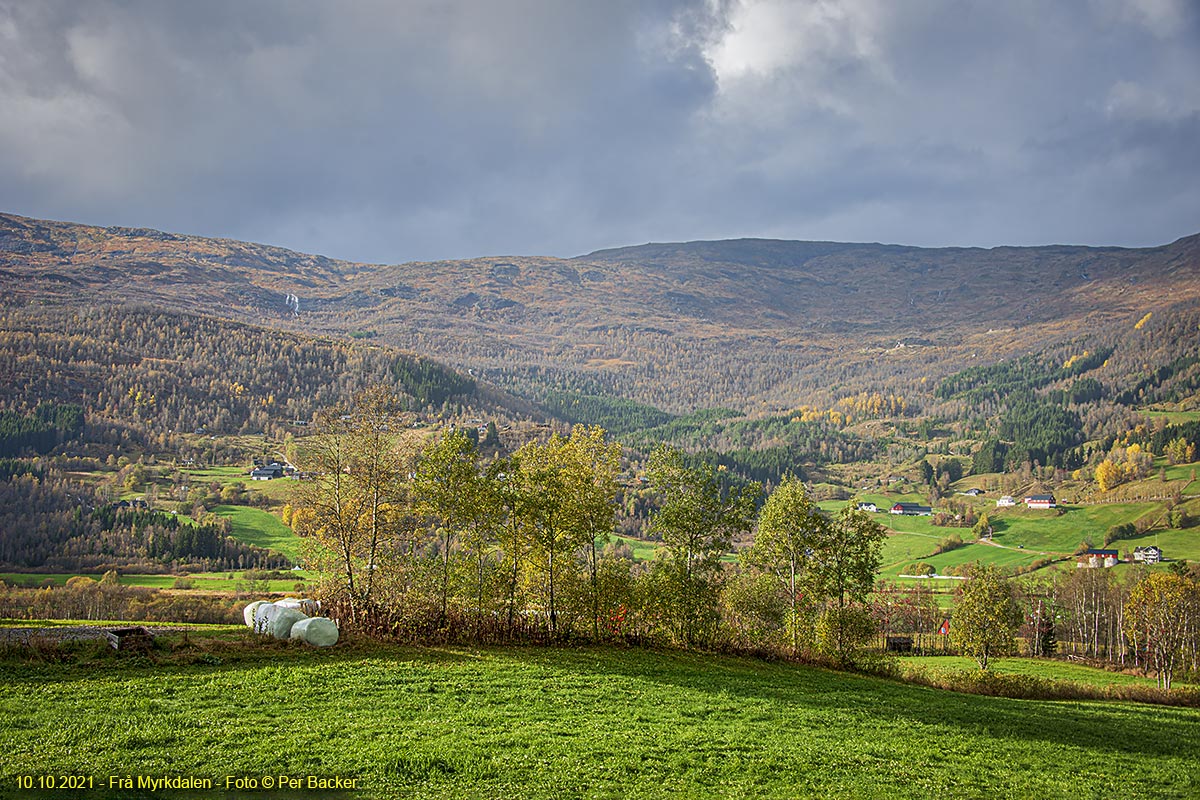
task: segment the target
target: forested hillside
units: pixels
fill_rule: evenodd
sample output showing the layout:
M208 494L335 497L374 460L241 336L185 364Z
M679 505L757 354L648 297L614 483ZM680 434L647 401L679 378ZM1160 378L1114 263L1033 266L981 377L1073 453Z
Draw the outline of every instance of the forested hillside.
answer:
M77 433L86 418L89 441L146 445L165 451L179 435L203 432L214 435L264 433L277 439L310 423L317 411L345 402L366 386L387 384L402 396L411 410L439 412L451 405L456 413L482 404L495 411L493 402L479 398L474 380L427 360L380 347L302 336L212 318L144 307L31 307L0 309L0 371L9 378L0 387L0 455L12 455L39 436L51 445L64 438L43 418L49 413L46 401L69 403L77 411L56 429Z
M104 229L0 215L0 299L10 305L53 298L86 307L95 302L138 302L311 334L353 337L429 356L527 399L578 417L562 400L580 395L630 400L674 414L721 406L752 414L786 412L805 405L827 410L862 392L904 397L915 412L943 378L966 368L1077 345L1097 353L1150 311L1167 318L1195 309L1200 298L1200 235L1147 249L1070 247L928 249L885 245L751 240L654 245L603 251L572 259L519 256L385 266L346 263L265 246L132 229ZM1187 369L1165 350L1169 359L1147 361L1147 374L1124 389L1144 399L1157 391L1160 369Z

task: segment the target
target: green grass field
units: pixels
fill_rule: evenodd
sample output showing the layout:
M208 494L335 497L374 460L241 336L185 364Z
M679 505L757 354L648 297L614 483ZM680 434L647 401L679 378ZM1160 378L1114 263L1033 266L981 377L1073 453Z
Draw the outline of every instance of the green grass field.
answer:
M251 468L239 466L213 466L198 468L185 468L181 470L188 478L191 483L206 483L217 482L223 484L231 483L237 481L244 481L248 487L252 483L249 473Z
M245 580L241 571L234 572L200 573L187 574L193 584L191 591L202 592L234 592L251 590L252 583ZM80 575L99 581L103 575L92 573L73 573L61 574L39 573L0 573L0 579L13 585L30 586L40 586L48 581L60 586L65 585L70 578ZM121 585L165 589L173 588L179 576L158 574L121 574L118 579ZM296 577L283 580L270 580L267 586L267 592L292 592L296 583L310 580L315 574L301 570L291 573ZM256 592L262 588L260 582L252 584Z
M634 561L652 561L660 545L656 543L630 537L614 534L610 537L610 541L622 544L627 544L632 549Z
M212 509L216 515L230 519L232 526L232 536L237 539L246 543L276 551L286 556L295 564L301 562L300 545L300 538L276 516L262 509L245 506L220 505Z
M1155 686L1155 679L1142 676L1111 671L1076 663L1049 659L1011 658L999 658L990 663L990 669L1000 674L1024 675L1056 681L1066 681L1094 687L1129 685ZM977 664L973 659L957 656L923 656L904 659L905 665L924 670L947 672L965 672L977 670ZM1179 686L1189 685L1176 681Z
M323 652L298 646L264 646L265 655L240 656L195 645L193 666L154 665L99 651L89 666L0 664L5 691L0 696L0 797L30 797L14 789L18 775L83 775L100 782L86 797L130 797L104 788L108 775L193 776L224 786L225 777L308 776L354 778L363 797L699 797L970 798L1191 797L1200 792L1200 711L1116 703L1027 701L971 696L788 664L678 652L602 649L337 647ZM233 796L214 789L195 796Z
M1104 534L1114 525L1135 520L1145 515L1157 516L1163 506L1158 502L1141 502L1069 506L1063 514L1022 508L986 509L995 530L993 540L999 547L971 542L971 529L936 527L929 517L908 517L885 514L872 514L873 518L893 531L884 545L882 575L892 579L911 563L922 562L934 565L939 571L974 561L1011 567L1028 566L1041 559L1069 556L1085 538L1098 547L1103 546ZM1187 530L1158 532L1163 548L1171 547L1167 557L1192 559L1200 556L1200 527ZM955 533L968 542L964 547L935 556L931 555L939 540ZM1121 541L1119 547L1153 543L1152 533L1138 540Z
M1131 550L1137 546L1157 545L1161 547L1166 557L1174 560L1183 559L1190 561L1200 561L1200 526L1184 530L1171 529L1148 533L1142 536L1113 543L1123 551L1127 549Z
M1200 420L1200 410L1187 410L1183 411L1173 410L1143 410L1139 413L1151 418L1165 418L1169 424L1177 424Z

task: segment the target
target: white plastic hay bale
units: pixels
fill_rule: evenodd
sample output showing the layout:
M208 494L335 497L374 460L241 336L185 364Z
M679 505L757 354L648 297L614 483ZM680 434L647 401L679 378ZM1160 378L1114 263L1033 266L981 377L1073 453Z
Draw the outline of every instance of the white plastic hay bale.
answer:
M309 616L314 616L319 612L320 608L319 602L305 598L283 598L285 599L275 601L275 605L287 608L291 608L299 610Z
M255 608L254 615L253 629L256 633L265 634L269 623L271 619L277 611L277 607L272 603L264 601Z
M255 613L258 607L264 604L267 601L259 600L251 603L246 606L243 613L246 626L252 629L255 627Z
M308 618L303 613L296 609L290 608L284 608L276 606L276 610L267 624L267 633L277 639L285 639L289 637L294 624Z
M307 618L294 623L290 632L290 638L294 640L304 640L307 627L313 622L313 618Z
M338 641L339 633L337 625L330 619L323 617L314 617L304 621L303 635L306 642L311 645L319 647L326 647L334 645Z

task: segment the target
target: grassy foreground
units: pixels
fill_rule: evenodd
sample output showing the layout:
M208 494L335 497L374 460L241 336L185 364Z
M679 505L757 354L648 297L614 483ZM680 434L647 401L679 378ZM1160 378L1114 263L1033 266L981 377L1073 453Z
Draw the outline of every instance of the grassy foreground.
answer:
M169 666L97 651L87 665L0 663L0 797L35 797L15 789L17 775L94 775L97 787L79 797L135 797L138 792L102 790L110 775L211 777L215 787L188 797L271 796L222 792L226 777L313 776L356 778L363 797L1038 797L1193 797L1200 793L1200 711L1126 704L1025 701L962 695L794 665L689 653L607 649L459 648L428 649L344 645L325 651L282 645L262 648L249 642L175 652Z

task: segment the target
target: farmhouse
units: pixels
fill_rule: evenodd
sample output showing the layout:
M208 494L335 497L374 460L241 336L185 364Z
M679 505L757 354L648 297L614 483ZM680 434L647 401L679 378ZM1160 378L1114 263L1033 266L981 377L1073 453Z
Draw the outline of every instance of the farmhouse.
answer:
M255 468L251 473L252 479L258 481L266 481L283 477L284 473L284 467L276 462L268 465Z
M995 502L998 507L1008 507L1015 506L1015 499L1011 496L1006 495L1001 497Z
M978 488L973 488L966 490L963 494L974 497L977 497L985 493L983 490Z
M1050 509L1056 507L1056 502L1053 495L1045 494L1040 495L1033 495L1025 497L1023 501L1028 508L1033 509Z
M932 516L932 508L913 503L897 503L890 509L890 513L896 515L919 516Z
M149 503L143 499L136 499L115 501L110 505L117 510L134 510L138 509L149 510Z
M1115 550L1093 548L1080 555L1077 561L1077 568L1109 568L1115 566L1119 561L1119 552Z
M1134 548L1132 555L1132 560L1137 563L1152 564L1160 563L1162 560L1162 550L1157 546L1151 545L1149 546L1139 546Z
M876 504L871 502L859 502L857 505L857 510L862 511L870 512L874 513L878 511L878 508Z

